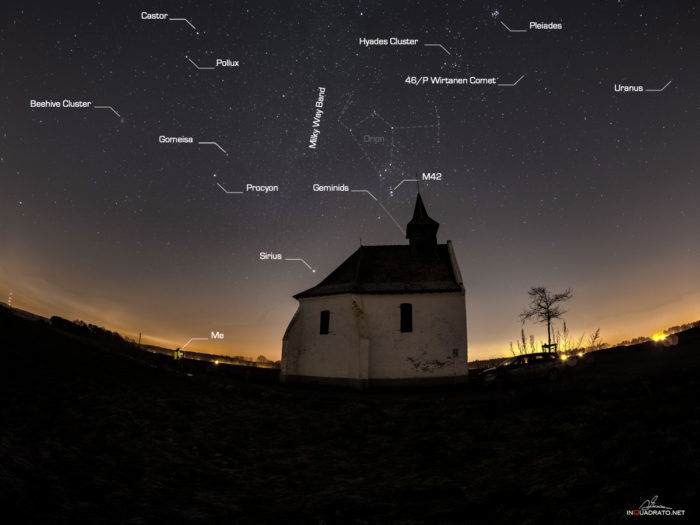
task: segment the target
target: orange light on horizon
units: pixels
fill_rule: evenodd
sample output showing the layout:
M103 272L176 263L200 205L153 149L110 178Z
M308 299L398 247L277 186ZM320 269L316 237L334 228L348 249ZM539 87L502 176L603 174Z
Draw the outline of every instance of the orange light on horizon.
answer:
M668 337L668 335L661 333L656 333L652 335L651 339L655 342L660 342L664 340Z

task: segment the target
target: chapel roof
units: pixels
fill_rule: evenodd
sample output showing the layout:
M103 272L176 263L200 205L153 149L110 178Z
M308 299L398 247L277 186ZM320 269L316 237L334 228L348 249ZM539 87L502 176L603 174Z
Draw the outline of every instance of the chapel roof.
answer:
M294 296L296 299L347 293L368 294L423 293L438 292L457 292L463 290L456 263L449 244L437 244L434 258L417 258L413 256L409 245L393 245L361 246L319 284Z
M436 234L440 224L429 216L419 192L416 198L413 216L407 225L406 236L409 240L409 245L391 245L361 246L319 284L294 296L296 299L345 293L374 294L449 292L463 291L460 273L450 244L437 244Z

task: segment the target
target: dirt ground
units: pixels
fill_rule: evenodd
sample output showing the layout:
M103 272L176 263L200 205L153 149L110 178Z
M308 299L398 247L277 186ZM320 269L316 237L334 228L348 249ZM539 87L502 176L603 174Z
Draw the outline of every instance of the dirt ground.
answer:
M533 384L490 390L472 384L459 389L363 392L278 385L273 369L254 372L193 361L178 368L168 359L115 343L102 343L62 333L43 323L18 318L0 310L3 351L0 372L0 496L4 514L39 523L403 523L592 523L628 521L625 513L658 494L658 503L686 511L685 519L697 520L700 431L700 333L681 334L679 345L669 348L651 345L602 352L573 368L556 384Z

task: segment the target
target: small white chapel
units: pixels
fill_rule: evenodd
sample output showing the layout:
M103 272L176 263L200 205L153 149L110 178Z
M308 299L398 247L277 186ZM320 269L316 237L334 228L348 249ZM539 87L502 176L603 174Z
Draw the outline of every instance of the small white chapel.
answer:
M436 242L439 223L430 217L419 192L413 214L406 228L407 245L361 246L319 284L294 296L300 303L283 337L281 381L347 385L357 387L449 384L465 382L467 377L467 346L465 290L457 261L450 240L443 244Z

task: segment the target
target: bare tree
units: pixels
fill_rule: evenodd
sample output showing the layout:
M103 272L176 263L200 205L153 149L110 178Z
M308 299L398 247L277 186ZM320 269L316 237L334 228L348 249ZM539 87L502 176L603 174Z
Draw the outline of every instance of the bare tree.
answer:
M529 320L535 320L535 322L546 323L548 332L548 347L551 348L552 336L552 320L562 318L566 311L561 308L561 303L565 302L573 297L573 292L570 288L561 293L554 293L543 287L532 287L528 292L530 299L529 307L520 314L520 318L523 323Z

